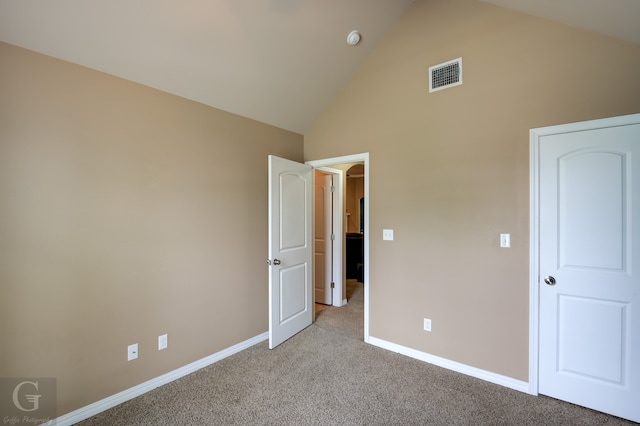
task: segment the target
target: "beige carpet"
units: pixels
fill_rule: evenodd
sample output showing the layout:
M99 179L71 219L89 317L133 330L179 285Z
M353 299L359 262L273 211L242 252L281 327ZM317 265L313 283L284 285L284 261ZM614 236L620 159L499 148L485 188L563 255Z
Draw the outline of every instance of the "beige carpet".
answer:
M535 397L444 369L363 343L363 285L350 282L349 293L353 292L346 307L330 307L319 312L315 323L274 350L269 350L266 342L262 343L82 422L82 426L101 425L627 425L631 422L542 396Z

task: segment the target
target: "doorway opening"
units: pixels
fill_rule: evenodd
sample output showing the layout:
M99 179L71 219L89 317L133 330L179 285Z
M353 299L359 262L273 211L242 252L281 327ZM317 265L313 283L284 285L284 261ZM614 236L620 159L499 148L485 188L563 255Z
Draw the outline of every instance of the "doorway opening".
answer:
M333 306L342 306L348 303L347 296L347 286L361 282L364 289L364 341L368 343L369 339L369 204L369 186L368 182L369 170L369 153L363 153L346 156L310 161L306 163L318 171L332 174L335 188L334 196L333 221L333 227L335 235L333 256L326 256L333 261L333 281L334 285L332 298ZM353 258L347 254L347 233L352 230L360 236L359 246L361 251L353 261L356 269L347 271L349 261ZM353 200L347 200L349 174L352 179L358 179L361 186L361 190L350 189ZM315 267L325 267L324 263ZM358 168L349 171L354 165Z
M364 285L364 178L364 165L360 163L352 166L346 171L347 177L346 181L345 202L346 236L346 279L355 281Z

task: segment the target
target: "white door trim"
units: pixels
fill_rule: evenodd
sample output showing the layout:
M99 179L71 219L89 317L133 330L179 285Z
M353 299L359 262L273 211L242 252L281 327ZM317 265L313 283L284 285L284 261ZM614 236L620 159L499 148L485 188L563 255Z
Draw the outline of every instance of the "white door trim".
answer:
M308 161L305 163L315 168L329 167L347 163L364 162L364 220L365 224L364 231L364 342L369 343L369 281L369 246L370 236L369 227L370 223L369 216L369 152L325 159ZM337 284L333 295L335 301L335 293L342 294L342 287L338 291ZM344 180L343 178L340 187L342 189ZM345 234L343 228L341 235ZM342 193L339 198L342 200ZM340 210L341 217L343 210ZM342 302L338 306L342 306Z
M539 182L540 178L539 171L539 154L540 140L543 136L581 131L594 130L604 128L636 124L640 122L640 113L623 116L573 123L540 128L530 129L530 256L529 327L529 394L538 395L539 347L539 230Z

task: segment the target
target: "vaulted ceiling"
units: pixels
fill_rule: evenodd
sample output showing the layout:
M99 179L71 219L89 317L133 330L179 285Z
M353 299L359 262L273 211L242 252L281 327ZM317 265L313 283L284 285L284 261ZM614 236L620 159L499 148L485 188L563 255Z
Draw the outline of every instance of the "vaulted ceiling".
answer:
M299 133L304 133L356 70L366 56L413 0L191 0L187 1L153 0L54 0L0 0L0 40L146 85L221 109ZM640 0L484 0L489 3L556 20L640 44ZM362 33L362 41L354 47L346 43L347 34L355 28Z

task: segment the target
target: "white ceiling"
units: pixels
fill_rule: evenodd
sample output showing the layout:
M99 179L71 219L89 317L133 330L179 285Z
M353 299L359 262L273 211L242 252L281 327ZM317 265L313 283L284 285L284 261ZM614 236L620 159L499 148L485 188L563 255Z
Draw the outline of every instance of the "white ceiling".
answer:
M640 0L481 0L485 2L511 9L593 31L638 44L640 44Z
M397 18L409 7L412 0L94 0L0 0L0 40L9 43L98 70L279 127L303 134L326 107ZM485 0L490 3L561 21L640 43L640 0ZM346 45L346 36L353 28L362 31L362 42L356 46Z

